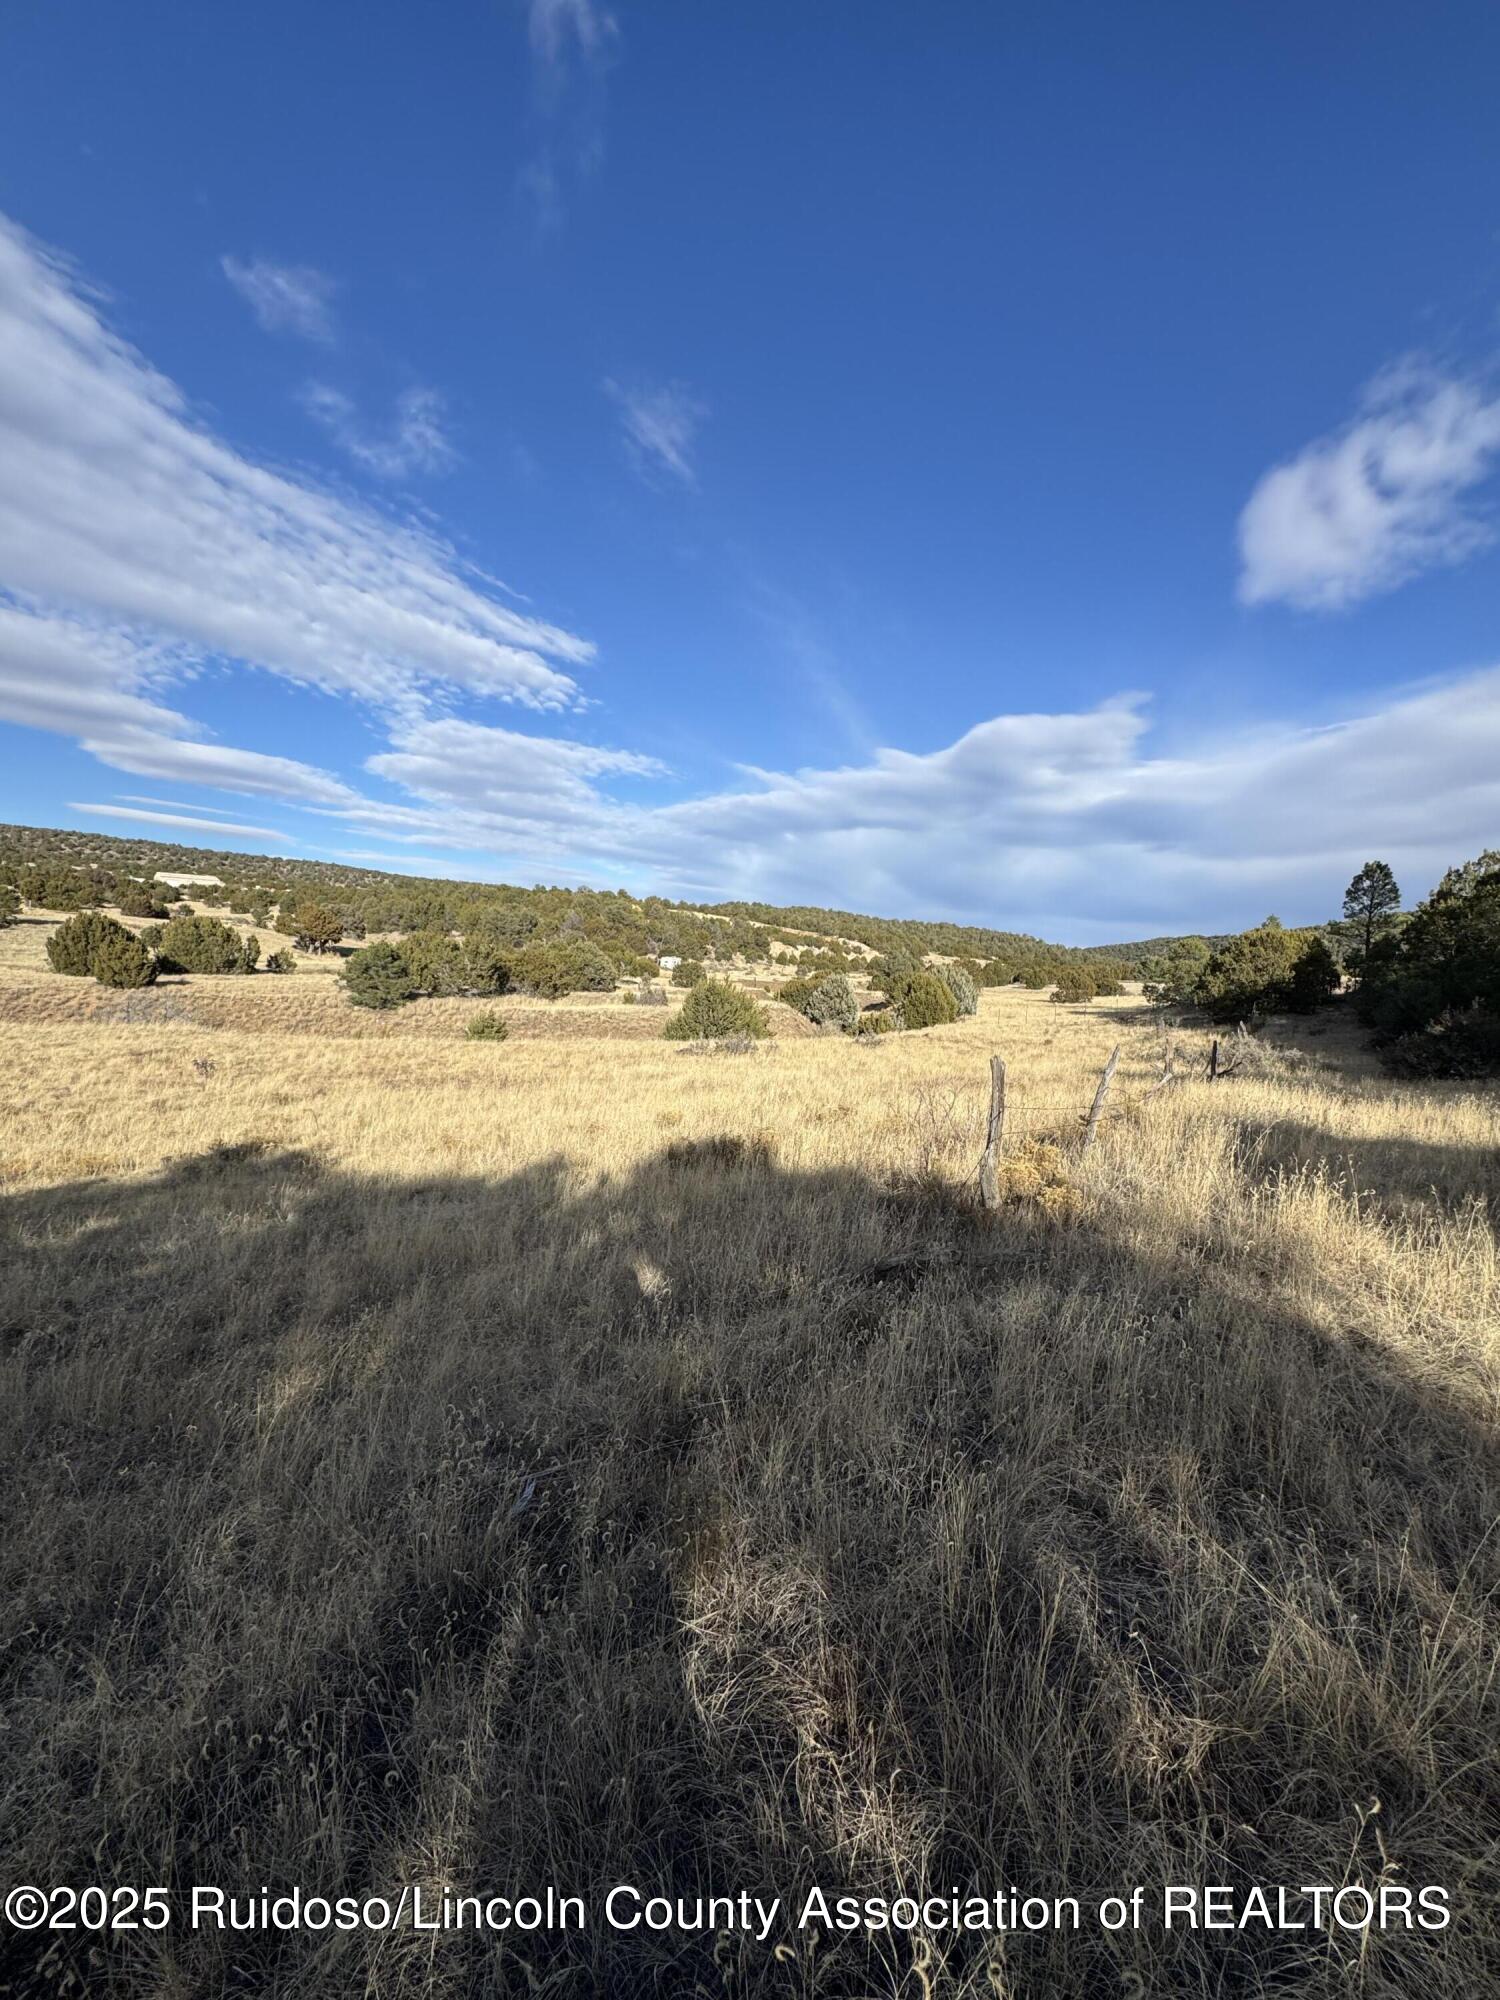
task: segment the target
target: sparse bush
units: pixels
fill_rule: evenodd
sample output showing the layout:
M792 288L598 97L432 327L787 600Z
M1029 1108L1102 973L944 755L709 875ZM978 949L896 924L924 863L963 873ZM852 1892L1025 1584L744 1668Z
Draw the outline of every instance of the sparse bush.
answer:
M703 963L693 959L683 959L671 971L671 982L674 987L684 989L691 989L705 979L706 975Z
M677 1014L666 1024L663 1033L666 1038L676 1040L715 1040L738 1036L761 1038L770 1032L764 1011L742 990L726 982L705 979L691 989Z
M900 1010L893 1006L860 1010L852 1029L856 1037L874 1037L900 1031L905 1026Z
M297 948L320 956L335 947L343 938L344 926L339 913L323 905L314 903L299 906L291 920L293 938Z
M416 998L417 989L400 950L386 940L378 940L352 953L342 969L341 975L352 1004L382 1010L396 1007Z
M470 1017L465 1027L466 1038L473 1040L502 1040L508 1038L510 1031L508 1023L502 1015L493 1010L483 1010Z
M296 968L295 958L292 953L285 950L277 950L267 956L264 966L266 972L279 975L295 973Z
M1049 1141L1032 1138L1024 1140L1014 1151L1002 1155L998 1172L998 1186L1002 1199L1016 1203L1033 1205L1046 1217L1055 1221L1064 1221L1077 1214L1082 1206L1082 1195L1070 1178L1063 1153L1057 1145Z
M973 975L962 965L957 963L941 964L934 968L936 975L948 989L953 998L958 1017L975 1016L978 1006L978 995Z
M821 979L813 988L803 1011L816 1025L835 1027L844 1032L851 1032L860 1012L859 1004L847 976L840 971Z
M46 951L53 970L66 976L87 977L92 975L94 958L101 945L116 934L131 935L124 925L94 909L82 909L59 926L47 940Z

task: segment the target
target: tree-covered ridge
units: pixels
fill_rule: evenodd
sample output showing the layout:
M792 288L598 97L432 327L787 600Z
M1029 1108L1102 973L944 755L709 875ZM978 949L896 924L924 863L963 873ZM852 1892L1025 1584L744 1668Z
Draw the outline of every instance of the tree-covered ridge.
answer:
M1014 932L940 922L883 918L811 907L738 902L705 906L619 891L477 883L396 874L323 861L220 850L169 841L9 825L0 826L0 882L12 882L26 902L53 908L80 907L90 901L116 903L159 873L218 875L223 887L191 887L193 904L240 913L294 935L282 920L314 904L338 917L348 937L377 933L501 931L514 946L571 937L594 941L622 962L670 955L702 961L766 961L774 943L817 970L832 972L860 962L864 952L844 949L848 942L889 959L946 956L993 968L992 977L1051 976L1099 952L1084 952Z

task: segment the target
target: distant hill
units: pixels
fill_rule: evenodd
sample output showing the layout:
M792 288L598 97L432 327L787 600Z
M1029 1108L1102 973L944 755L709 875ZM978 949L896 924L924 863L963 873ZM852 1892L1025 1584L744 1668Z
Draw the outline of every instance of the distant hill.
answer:
M194 891L191 900L207 907L226 906L255 914L315 900L337 907L368 931L403 931L431 926L466 931L502 909L540 934L571 931L644 953L663 949L695 957L766 957L771 941L791 952L836 951L849 942L879 954L934 955L1005 964L1019 973L1031 967L1113 959L1126 974L1172 941L1160 938L1114 946L1064 947L1021 932L937 921L887 918L817 906L783 906L741 901L702 905L619 891L477 883L410 875L294 856L242 853L162 839L0 824L0 878L19 882L27 871L81 870L106 891L115 881L162 876L216 876L223 889Z

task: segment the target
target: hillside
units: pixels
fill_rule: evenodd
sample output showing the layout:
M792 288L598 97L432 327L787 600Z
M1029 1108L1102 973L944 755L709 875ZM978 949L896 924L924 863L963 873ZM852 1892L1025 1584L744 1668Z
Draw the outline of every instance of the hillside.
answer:
M752 930L795 951L813 945L858 945L874 953L1000 961L1017 970L1035 964L1058 967L1077 960L1117 959L1127 971L1164 940L1133 946L1071 948L1009 930L913 919L892 919L821 907L732 902L707 905L595 890L479 883L408 875L298 857L249 854L171 841L0 824L0 879L15 879L23 869L75 868L123 878L175 873L219 876L224 894L195 897L205 908L276 906L284 896L313 897L353 911L370 931L418 928L434 922L465 930L487 909L530 908L551 925L572 921L585 936L639 932L638 950L646 950L645 931L665 932L666 948L696 957L712 952L728 924L743 955Z

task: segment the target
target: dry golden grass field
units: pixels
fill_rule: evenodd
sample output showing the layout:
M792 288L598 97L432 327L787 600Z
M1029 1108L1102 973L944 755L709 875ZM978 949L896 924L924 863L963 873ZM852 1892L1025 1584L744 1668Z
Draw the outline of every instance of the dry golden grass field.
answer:
M663 1013L606 997L504 1002L510 1041L466 1042L459 1000L360 1015L311 960L293 978L193 979L129 997L50 974L32 920L0 934L0 1424L4 1425L3 1878L380 1894L574 1892L592 1900L587 1928L536 1931L4 1934L0 1974L17 1991L143 1996L790 1995L802 2000L1110 2000L1277 1995L1476 2000L1500 1992L1496 1674L1500 1605L1495 1092L1384 1079L1336 1010L1211 1086L1197 1032L1176 1035L1182 1081L1148 1098L1162 1045L1137 998L1066 1009L1017 988L984 994L978 1018L869 1044L791 1029L739 1055L660 1041ZM833 1893L1102 1895L1147 1886L1140 1930L864 1931L611 1930L598 1905L614 1883L674 1896ZM1445 1931L1162 1929L1162 1884L1444 1886L1455 1916ZM993 1051L1008 1059L1011 1107L1001 1212L985 1216L973 1191ZM1097 1146L1080 1158L1080 1117L1112 1045L1124 1052Z

